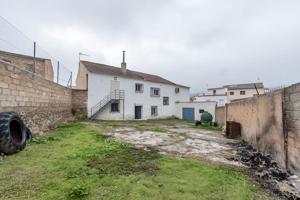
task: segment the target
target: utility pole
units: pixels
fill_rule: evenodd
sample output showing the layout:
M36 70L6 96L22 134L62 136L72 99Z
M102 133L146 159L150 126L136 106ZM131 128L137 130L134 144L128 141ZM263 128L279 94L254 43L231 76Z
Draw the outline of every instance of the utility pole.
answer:
M59 85L59 76L60 64L58 60L57 65L57 82Z
M34 42L34 53L33 51L34 55L34 59L32 60L34 60L33 73L37 72L36 71L36 42Z

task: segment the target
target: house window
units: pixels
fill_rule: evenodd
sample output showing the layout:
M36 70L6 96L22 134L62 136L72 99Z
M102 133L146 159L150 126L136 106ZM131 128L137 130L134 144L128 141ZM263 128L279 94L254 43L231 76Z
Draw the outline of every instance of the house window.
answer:
M163 97L163 105L169 105L169 97Z
M199 113L204 113L205 110L203 109L199 109Z
M180 92L180 88L175 88L175 93L179 93Z
M151 116L158 116L158 107L156 106L151 106Z
M143 84L136 83L135 86L135 91L139 93L142 93L143 91Z
M115 80L118 80L118 77L116 76L115 75L113 79Z
M234 94L233 90L231 93L230 91L230 95L234 95Z
M246 91L240 91L240 95L245 95L246 93Z
M213 90L213 95L216 95L216 90Z
M119 103L117 102L113 102L115 103L111 103L111 112L119 112Z
M160 95L160 89L158 88L151 88L151 96L154 97L159 97Z

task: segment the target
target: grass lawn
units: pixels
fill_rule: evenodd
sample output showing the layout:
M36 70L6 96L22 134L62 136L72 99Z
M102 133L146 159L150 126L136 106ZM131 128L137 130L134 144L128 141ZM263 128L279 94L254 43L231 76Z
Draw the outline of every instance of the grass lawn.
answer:
M107 199L204 199L216 200L227 199L270 199L269 195L261 191L258 185L251 180L244 172L231 167L200 161L174 158L140 150L128 145L116 142L103 136L96 130L80 122L72 122L53 131L47 136L35 138L31 145L17 154L0 159L0 199L32 199Z

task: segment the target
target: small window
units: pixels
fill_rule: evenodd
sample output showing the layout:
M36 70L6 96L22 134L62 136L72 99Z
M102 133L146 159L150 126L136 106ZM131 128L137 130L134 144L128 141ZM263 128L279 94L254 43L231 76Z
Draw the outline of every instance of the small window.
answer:
M246 91L240 91L240 95L245 95L246 93Z
M230 95L234 95L234 92L230 92Z
M180 92L180 88L175 88L175 93L179 93Z
M158 107L156 106L151 106L151 116L158 116Z
M118 77L116 76L114 76L114 80L118 80Z
M111 112L119 112L119 103L117 102L115 102L111 104Z
M199 109L199 113L204 113L205 110L203 109Z
M142 93L143 91L143 84L136 83L135 86L135 91L139 93Z
M213 90L213 94L216 95L216 90Z
M160 95L160 89L158 88L151 88L151 96L154 97L159 97Z
M163 97L163 105L169 105L169 97Z

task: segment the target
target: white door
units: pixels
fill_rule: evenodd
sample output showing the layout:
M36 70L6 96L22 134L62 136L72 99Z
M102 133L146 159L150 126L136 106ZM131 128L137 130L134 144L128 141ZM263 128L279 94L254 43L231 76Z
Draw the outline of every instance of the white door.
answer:
M116 80L111 80L111 92L115 91L116 90L120 90L120 81Z

